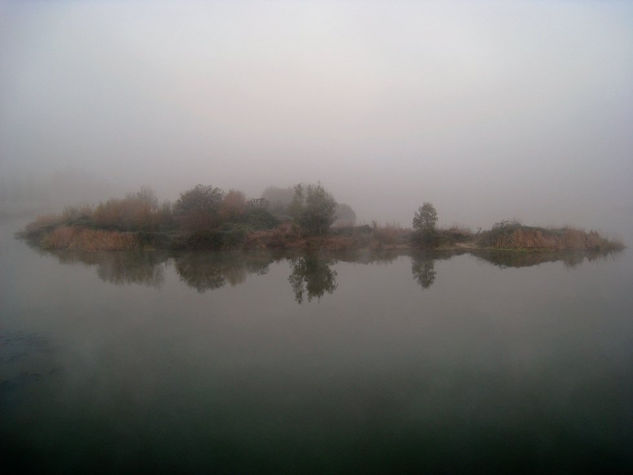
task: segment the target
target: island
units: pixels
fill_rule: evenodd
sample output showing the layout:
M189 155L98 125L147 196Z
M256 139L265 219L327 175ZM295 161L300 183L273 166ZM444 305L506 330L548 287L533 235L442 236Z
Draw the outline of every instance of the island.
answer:
M438 215L434 205L426 201L413 215L411 228L390 225L380 226L376 223L356 225L354 212L350 206L337 201L321 184L299 184L292 188L268 188L259 198L247 199L244 193L234 190L226 192L214 186L198 185L182 193L177 201L160 203L153 191L145 187L122 198L108 200L95 206L68 207L60 214L39 216L17 235L40 248L51 250L112 251L144 249L149 250L315 250L337 251L354 250L420 250L482 252L488 250L522 252L544 252L563 251L608 253L622 249L623 244L598 233L569 227L549 228L525 225L515 220L507 220L494 224L490 229L476 232L464 227L441 228L437 226Z

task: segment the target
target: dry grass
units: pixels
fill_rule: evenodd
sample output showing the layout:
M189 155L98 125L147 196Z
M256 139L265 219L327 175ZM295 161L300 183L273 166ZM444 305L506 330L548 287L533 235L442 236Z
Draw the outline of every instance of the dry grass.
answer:
M66 217L59 215L48 214L50 215L45 215L39 216L32 222L27 225L24 230L24 234L27 236L35 236L40 235L51 230L56 227L64 223Z
M552 229L524 226L516 223L508 225L498 226L483 234L481 244L485 246L500 249L536 249L559 250L588 250L603 251L620 249L624 246L619 242L607 239L595 231L588 232L570 227Z
M138 247L138 242L134 234L111 231L94 230L85 228L65 226L62 226L55 229L49 234L44 237L42 241L42 247L49 249L64 249L88 251L99 251L130 250Z
M285 249L297 247L305 247L305 239L303 239L298 228L290 223L284 223L273 229L256 231L247 235L244 247L248 249L261 249L265 248L280 249Z
M244 245L244 249L307 249L316 248L334 251L346 250L358 246L358 240L352 236L331 235L323 236L303 236L298 228L289 223L285 223L271 230L262 230L249 233L246 238Z
M380 245L392 245L405 243L409 233L406 229L394 224L389 224L382 226L376 226L373 231L373 239Z

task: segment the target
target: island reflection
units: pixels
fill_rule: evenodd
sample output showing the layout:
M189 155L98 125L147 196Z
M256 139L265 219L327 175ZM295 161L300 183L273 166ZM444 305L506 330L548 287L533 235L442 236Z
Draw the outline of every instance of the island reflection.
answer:
M408 257L411 261L411 274L415 282L423 289L429 289L437 279L436 260L447 260L459 255L472 254L479 260L501 268L514 268L535 266L545 263L560 262L571 269L586 261L606 258L614 254L609 252L533 252L473 250L454 252L429 252L407 253L392 251L360 251L332 253L314 251L295 254L279 252L204 252L170 253L166 251L128 252L87 252L38 250L42 254L53 255L63 264L82 264L96 267L98 277L105 282L120 285L138 284L151 287L160 288L164 281L166 267L172 264L182 282L201 293L218 289L226 285L235 286L243 284L249 275L265 275L271 263L283 261L288 262L290 269L288 280L297 303L302 304L335 292L339 285L337 271L332 267L341 262L369 265L378 264L389 264L399 257Z

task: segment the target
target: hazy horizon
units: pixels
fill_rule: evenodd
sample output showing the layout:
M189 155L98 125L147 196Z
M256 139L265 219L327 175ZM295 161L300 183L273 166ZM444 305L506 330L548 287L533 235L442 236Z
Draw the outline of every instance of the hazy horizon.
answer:
M105 2L0 2L0 185L6 189L58 182L61 191L46 198L51 204L77 197L89 201L150 185L162 199L171 199L197 183L237 189L256 197L267 187L320 181L339 201L351 204L361 222L393 222L408 226L416 208L425 200L435 203L442 226L458 223L478 228L512 216L530 224L578 226L602 230L627 240L633 231L633 5L622 2L376 2Z

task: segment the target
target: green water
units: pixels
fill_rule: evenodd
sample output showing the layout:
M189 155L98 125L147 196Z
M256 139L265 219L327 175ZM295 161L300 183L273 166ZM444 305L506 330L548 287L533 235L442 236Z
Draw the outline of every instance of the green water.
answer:
M178 473L493 473L615 473L633 470L633 262L630 251L608 256L488 254L484 255L292 254L45 253L11 237L20 222L7 222L0 228L0 438L2 473L136 473L142 471Z

